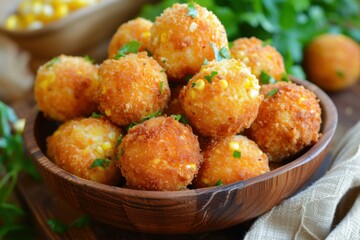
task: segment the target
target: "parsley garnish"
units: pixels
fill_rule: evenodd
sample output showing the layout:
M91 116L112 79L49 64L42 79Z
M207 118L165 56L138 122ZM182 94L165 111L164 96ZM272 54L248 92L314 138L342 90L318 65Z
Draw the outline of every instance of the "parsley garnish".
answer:
M116 147L117 147L121 144L123 137L123 136L124 135L120 134L117 140L117 142Z
M187 82L194 76L192 75L189 75L185 76L184 80Z
M151 57L152 55L152 54L146 47L145 50L146 51L148 56Z
M189 121L187 117L185 116L187 115L176 114L178 115L171 115L172 118L173 116L173 118L181 123L185 124L183 125L189 124Z
M93 63L96 61L90 57L91 56L85 55L84 58L84 60L88 62Z
M192 88L196 86L196 83L194 82L192 82L191 85Z
M175 120L179 121L181 119L181 115L179 114L175 115L171 115L171 118L172 116Z
M214 186L218 186L223 185L223 183L221 179L219 179L215 184Z
M49 219L47 222L47 223L52 231L56 233L63 233L73 228L82 228L89 224L89 217L87 216L83 216L81 217L80 217L71 223L70 224L66 224L54 219Z
M212 82L213 77L217 75L219 73L216 71L212 71L210 75L211 76L204 76L204 77L209 83L213 83Z
M92 169L96 167L101 167L105 169L110 165L110 159L106 158L107 159L103 159L97 158L99 159L94 160L91 166L90 165L90 169Z
M163 114L162 113L161 111L157 111L155 112L154 112L143 118L142 118L140 123L143 123L143 122L152 118L154 118ZM130 123L126 128L127 133L129 130L130 129L138 124L140 124L137 122L134 122Z
M101 118L102 116L103 115L99 113L93 112L91 116L93 118Z
M164 93L163 92L163 84L165 83L161 82L159 84L160 90L160 94Z
M209 60L205 58L204 63L203 61L203 65L207 65L209 61L207 61Z
M219 50L217 48L211 41L210 44L214 52L215 58L216 61L220 61L225 59L229 59L230 58L230 54L227 48L223 47Z
M131 41L121 47L118 51L118 52L114 57L115 60L119 59L119 58L124 56L129 53L137 53L141 45L141 43L137 41Z
M122 148L121 148L119 152L119 156L121 157L123 155L124 151Z
M275 88L274 89L267 93L266 98L268 98L272 96L277 93L278 90L279 89Z
M193 2L189 2L187 7L188 11L188 12L187 16L191 16L193 19L197 16L198 12Z
M261 71L260 78L260 79L261 84L267 84L271 83L272 84L276 82L276 80L265 72L266 71Z
M55 57L52 59L47 63L46 63L45 67L48 68L54 65L55 63L60 62L60 58L59 57Z
M289 79L287 74L285 73L283 73L281 79L281 81L288 82L290 82L290 79Z
M236 158L241 158L241 152L239 151L234 151L233 153L233 157Z

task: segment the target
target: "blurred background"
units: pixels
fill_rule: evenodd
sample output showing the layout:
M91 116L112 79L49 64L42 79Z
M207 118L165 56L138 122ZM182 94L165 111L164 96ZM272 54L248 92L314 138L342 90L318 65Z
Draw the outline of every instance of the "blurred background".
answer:
M18 99L31 90L34 74L39 66L50 59L61 54L82 56L88 55L100 63L106 58L109 40L120 24L139 15L152 21L166 8L177 2L189 2L185 0L140 0L136 1L122 0L0 0L0 99L9 102ZM214 12L225 26L229 40L232 41L240 37L249 37L254 36L274 46L283 56L287 72L302 79L308 78L303 66L305 48L315 38L323 34L344 34L358 44L360 40L360 0L275 0L271 1L261 0L198 0L196 2ZM342 48L341 44L335 44L334 48Z

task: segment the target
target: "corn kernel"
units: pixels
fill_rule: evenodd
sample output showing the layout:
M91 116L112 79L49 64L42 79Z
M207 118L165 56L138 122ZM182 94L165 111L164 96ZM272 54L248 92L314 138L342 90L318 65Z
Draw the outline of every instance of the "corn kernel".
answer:
M304 97L300 97L298 100L299 103L301 103L306 99Z
M195 90L191 90L190 93L191 98L194 99L196 98L196 94Z
M65 4L57 4L59 5L54 6L54 19L59 19L66 16L67 14L68 16L69 10L69 9L67 5Z
M249 79L246 79L246 81L244 85L245 89L248 89L250 87L251 83Z
M186 169L188 169L195 170L196 168L196 164L188 164L187 166L186 164Z
M106 109L105 112L105 113L107 116L111 116L111 110L110 109Z
M104 154L103 149L101 146L97 146L95 150L97 154L98 153L99 155L103 155Z
M149 31L145 31L147 32L143 32L141 35L141 38L148 38L152 35L151 34Z
M219 81L220 86L224 89L226 89L228 87L228 83L227 80L222 79L222 80Z
M230 142L229 145L229 149L233 151L241 149L240 148L239 143L237 142Z
M205 84L204 80L200 79L195 82L195 86L193 88L197 89L201 91L205 88Z
M15 30L21 28L21 22L18 16L16 15L13 15L9 16L6 20L5 25L6 29L11 30Z
M111 147L111 143L107 141L108 142L104 142L101 146L104 151L110 150L112 146Z

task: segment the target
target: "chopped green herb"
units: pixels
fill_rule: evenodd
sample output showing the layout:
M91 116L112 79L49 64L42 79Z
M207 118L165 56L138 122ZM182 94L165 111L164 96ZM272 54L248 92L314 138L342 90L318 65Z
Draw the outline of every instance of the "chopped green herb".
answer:
M50 61L46 63L45 67L48 68L52 66L56 63L60 62L60 58L58 57L54 57L54 58L50 60Z
M227 48L223 47L219 50L217 48L211 41L210 44L214 52L215 58L216 61L220 61L225 59L229 59L230 58L230 54Z
M189 75L185 76L184 80L187 82L194 76L192 75Z
M131 122L126 128L126 132L127 132L132 128L138 124L140 123L136 122Z
M84 58L84 60L88 62L93 63L96 61L90 57L91 56L85 55Z
M63 233L73 228L82 228L88 225L89 221L89 217L87 216L82 216L77 219L70 224L66 224L55 219L49 219L47 222L47 223L52 231L56 233Z
M114 158L117 163L119 159L119 158L117 154L115 154Z
M190 122L186 115L181 115L181 117L179 121L180 122L184 124L185 125L191 124L190 123Z
M228 43L229 49L230 49L234 46L234 42L232 41Z
M137 41L130 41L130 42L122 46L118 51L118 52L114 57L114 59L119 59L119 58L124 56L129 53L137 53L141 45L141 43Z
M219 179L215 184L214 186L218 186L223 185L223 183L221 179Z
M196 83L194 82L190 84L192 85L191 86L192 88L196 86Z
M187 7L188 11L188 12L187 16L191 16L193 19L197 16L198 12L193 2L189 2Z
M181 115L179 114L175 115L171 115L171 118L172 116L175 120L179 121L181 119Z
M212 71L210 75L211 76L204 76L205 79L210 83L212 83L213 76L214 77L219 73L216 71Z
M180 190L185 190L186 188L186 186L182 186L181 185Z
M283 73L281 79L281 81L288 82L290 82L290 79L289 79L287 74L285 73Z
M343 71L340 70L336 70L336 74L339 78L344 79L345 75Z
M146 47L145 50L146 51L148 56L151 57L152 55L152 54Z
M267 84L271 83L272 84L276 82L276 80L265 72L266 71L261 71L260 78L260 83L263 84Z
M124 150L121 148L119 152L119 155L120 157L123 156Z
M161 61L162 63L166 63L167 61L167 59L163 57L162 56Z
M103 115L99 113L93 112L91 116L93 118L101 118L102 116Z
M107 159L103 159L97 158L99 159L94 160L90 167L90 169L92 169L96 167L101 167L105 169L109 166L111 161L109 160L111 159L105 158Z
M272 96L277 93L278 90L279 89L275 88L274 89L267 93L266 98L268 98Z
M236 158L241 158L241 152L239 151L234 151L233 153L233 157Z
M209 61L207 61L209 60L205 58L204 63L203 61L203 65L207 65Z
M160 94L164 93L163 92L163 86L164 82L160 82L159 84L160 90Z
M163 113L161 111L157 111L155 112L154 112L143 118L142 118L141 122L143 122L152 118L154 118L161 115Z
M166 69L163 68L163 70L162 68L160 72L166 72Z
M124 135L120 134L117 140L116 148L121 144L123 137L123 136Z

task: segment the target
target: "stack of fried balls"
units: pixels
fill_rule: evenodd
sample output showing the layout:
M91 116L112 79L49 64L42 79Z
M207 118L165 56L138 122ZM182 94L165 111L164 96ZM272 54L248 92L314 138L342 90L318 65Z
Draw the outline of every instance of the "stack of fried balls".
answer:
M46 117L62 124L47 140L47 156L57 165L72 174L99 183L134 189L161 191L173 191L216 186L240 181L269 172L273 163L286 163L305 148L317 142L320 136L321 110L315 94L301 86L291 82L286 75L282 56L272 47L255 38L242 38L235 41L230 50L224 26L213 13L195 3L176 4L165 10L153 23L140 17L121 25L111 40L108 50L109 58L99 65L94 64L89 57L59 56L46 63L38 69L35 85L35 97L38 107Z

